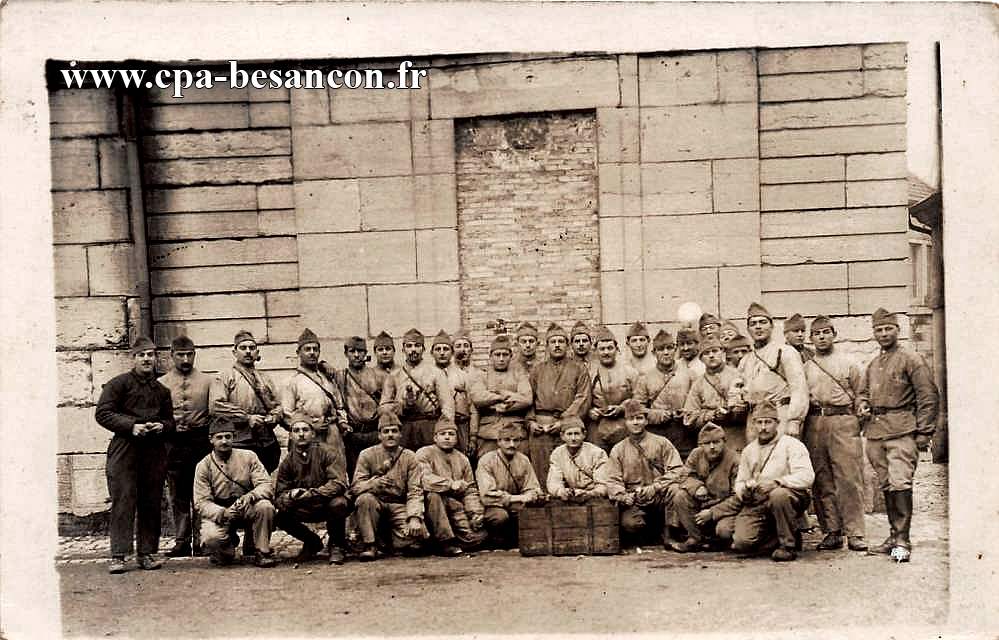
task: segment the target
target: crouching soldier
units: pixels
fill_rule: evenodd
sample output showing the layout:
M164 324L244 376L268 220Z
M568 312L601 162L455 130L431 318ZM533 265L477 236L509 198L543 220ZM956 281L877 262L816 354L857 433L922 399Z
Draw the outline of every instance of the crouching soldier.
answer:
M726 549L732 540L735 517L742 505L734 491L739 464L739 454L727 445L725 429L709 421L699 430L698 445L692 452L685 463L690 475L681 483L670 486L669 496L674 520L671 524L681 527L686 531L687 539L682 542L670 542L671 549L681 553L715 545Z
M622 404L629 436L612 448L606 467L606 481L608 497L621 508L621 532L634 538L653 532L665 545L667 538L666 530L669 486L683 479L685 472L681 458L673 445L666 438L646 431L648 409L635 399L629 399Z
M557 447L551 455L546 485L549 494L561 500L581 503L593 498L606 497L607 493L604 476L605 466L608 458L606 452L597 445L585 441L586 431L582 421L574 416L563 420L561 424L561 438L564 444Z
M344 564L345 519L349 512L349 506L345 496L348 486L345 462L333 448L321 446L315 439L315 431L306 416L294 418L291 428L289 453L281 462L277 471L275 504L279 510L275 518L275 525L303 542L303 547L296 560L309 561L323 548L321 538L304 524L304 522L325 522L328 536L330 564Z
M542 491L534 469L528 457L518 451L521 434L520 429L513 425L507 424L499 429L497 444L499 448L488 453L480 459L476 473L476 478L484 507L484 522L489 535L497 546L510 549L517 541L518 513L524 506L542 501Z
M742 452L735 488L736 495L742 500L742 506L736 516L732 550L741 553L753 553L774 549L771 558L776 561L794 561L801 546L800 533L797 529L797 520L809 504L809 490L814 480L814 474L807 449L801 441L789 435L778 433L778 410L771 402L764 402L754 408L751 418L758 435Z
M442 555L455 556L482 543L486 536L483 526L484 510L468 458L456 448L458 441L457 425L443 417L435 426L434 437L435 444L423 447L416 452L416 458L421 467L422 485L425 495L425 510L430 532L437 539Z
M195 506L201 518L202 544L211 555L212 563L224 565L234 562L238 540L237 529L241 527L245 530L244 536L252 536L256 553L255 565L268 568L277 564L270 547L275 511L272 503L273 489L270 477L257 455L249 449L233 448L236 427L227 416L215 416L209 431L213 451L198 463L195 472L193 491Z
M379 444L365 449L359 456L350 494L355 496L356 510L355 514L363 548L359 556L361 562L377 559L376 543L379 524L383 516L389 516L391 527L393 549L402 552L416 552L427 535L423 522L424 501L419 464L413 451L400 447L401 426L398 416L390 412L381 415L379 421Z

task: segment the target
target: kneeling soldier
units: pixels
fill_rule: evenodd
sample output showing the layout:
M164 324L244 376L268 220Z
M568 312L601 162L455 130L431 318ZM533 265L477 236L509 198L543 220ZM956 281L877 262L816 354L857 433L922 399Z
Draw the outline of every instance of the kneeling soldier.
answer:
M243 527L245 536L252 535L256 552L255 563L262 568L276 565L270 546L275 509L271 501L273 490L270 477L257 455L252 450L233 448L233 441L236 429L228 418L216 415L210 427L210 438L213 451L198 463L195 472L193 492L196 509L201 516L202 545L210 552L213 563L223 565L231 563L235 558L235 549L238 542L237 529Z
M796 559L796 551L801 549L800 533L797 529L797 520L809 504L809 490L815 478L807 449L798 438L778 432L778 410L771 402L764 402L755 407L751 417L758 435L742 452L735 490L742 502L742 507L736 516L732 550L741 553L757 552L776 547L771 556L774 561L788 561Z
M666 438L646 431L648 409L635 399L629 399L622 404L629 436L612 448L606 467L607 496L621 507L621 532L635 536L651 529L657 531L665 545L667 539L666 530L669 486L683 479L685 472L682 461L675 447Z
M606 497L607 493L604 473L607 460L607 453L597 445L585 441L586 431L582 421L574 416L563 420L561 424L561 438L564 444L557 447L551 455L548 475L546 484L548 493L561 500L577 502L585 502L591 498Z
M351 491L356 498L356 518L364 548L359 557L361 561L376 560L376 533L382 517L386 515L390 518L393 548L398 551L416 550L427 536L423 523L424 503L420 469L414 451L400 447L401 432L399 418L391 412L382 414L379 420L379 444L365 449L359 456Z
M509 548L517 541L518 513L524 506L542 501L542 491L532 464L528 457L518 451L521 434L520 429L513 425L507 424L500 428L497 441L498 449L488 453L480 459L476 473L476 478L485 508L484 520L488 533L498 546Z
M416 452L416 459L421 464L422 486L425 492L425 510L430 532L437 540L442 554L448 556L459 556L465 548L474 548L484 541L486 534L482 529L484 509L477 488L470 463L466 455L456 449L458 438L457 425L443 417L435 426L434 438L435 444L423 447Z
M329 563L342 564L344 560L345 519L349 512L349 506L345 496L348 486L345 462L334 449L321 446L315 439L315 431L306 417L293 419L290 435L290 450L277 469L276 505L279 510L275 519L275 525L304 543L297 561L311 560L323 547L320 537L302 522L326 522L329 546Z
M686 531L687 539L683 542L675 542L670 545L677 552L686 552L702 547L706 539L723 542L726 548L733 537L734 521L740 507L740 502L733 491L739 465L739 454L727 445L725 429L709 421L699 430L698 445L688 457L686 465L690 475L681 484L671 485L670 498L676 523Z

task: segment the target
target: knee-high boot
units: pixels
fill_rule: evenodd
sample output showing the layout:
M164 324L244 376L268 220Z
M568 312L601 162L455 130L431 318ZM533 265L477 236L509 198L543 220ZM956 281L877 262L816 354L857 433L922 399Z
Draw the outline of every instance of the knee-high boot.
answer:
M885 506L890 527L890 533L883 543L874 547L869 550L869 554L889 554L895 545L895 541L897 534L896 528L898 519L896 514L897 510L894 497L895 492L887 491L883 491Z

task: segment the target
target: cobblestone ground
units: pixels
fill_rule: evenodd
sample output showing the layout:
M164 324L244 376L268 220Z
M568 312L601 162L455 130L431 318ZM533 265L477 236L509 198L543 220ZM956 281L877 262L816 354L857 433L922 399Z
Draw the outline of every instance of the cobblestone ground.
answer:
M805 537L805 551L796 563L778 564L765 558L745 559L724 553L682 554L646 548L611 557L522 557L511 551L482 552L461 558L388 558L368 565L352 561L338 568L319 561L298 566L292 559L301 544L278 531L271 540L284 563L266 571L246 563L224 569L211 566L206 558L169 559L161 571L107 575L107 538L63 538L57 561L60 574L64 632L68 635L145 637L223 635L248 636L579 632L724 631L751 630L758 631L816 630L847 627L943 625L947 618L948 582L947 466L923 462L918 467L912 536L915 549L912 563L898 566L884 557L844 551L819 553L811 550L821 537L818 532ZM868 541L878 544L887 533L887 519L882 513L867 516ZM289 594L307 594L307 603Z

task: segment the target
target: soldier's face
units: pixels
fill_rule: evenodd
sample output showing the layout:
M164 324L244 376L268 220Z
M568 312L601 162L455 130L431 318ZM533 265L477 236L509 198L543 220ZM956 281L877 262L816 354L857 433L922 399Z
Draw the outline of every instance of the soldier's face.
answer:
M508 369L512 356L512 352L508 349L494 349L490 355L490 359L492 366L495 371L505 371Z
M497 445L502 454L511 459L517 451L517 447L521 438L513 436L503 436L497 439Z
M386 425L379 428L378 436L381 444L387 448L393 448L398 446L400 438L400 430L398 425Z
M751 347L745 346L737 346L729 350L728 355L729 364L734 367L737 367L743 356L749 353Z
M765 342L769 340L771 336L773 328L772 320L764 316L755 316L748 319L747 323L747 327L749 335L755 342Z
M133 365L138 374L147 375L153 374L156 360L155 349L147 349L133 354Z
M668 367L672 366L675 358L676 347L675 343L670 343L665 345L661 348L654 351L658 364Z
M755 421L758 431L758 439L760 444L766 444L773 440L777 432L778 421L775 418L765 417L763 418L756 418Z
M258 348L256 343L249 340L245 340L236 345L233 351L236 361L242 365L251 367L256 364L258 353Z
M584 357L588 355L592 347L592 342L588 334L577 334L572 337L572 347L573 351L577 356Z
M635 357L644 357L648 350L649 340L648 336L632 336L627 338L628 346Z
M345 355L347 356L348 364L353 368L358 369L363 368L367 360L367 352L365 349L361 349L354 347L346 349Z
M406 360L409 364L414 365L418 364L422 359L424 353L425 347L423 343L412 341L407 341L403 343L403 348Z
M720 347L712 347L701 353L701 358L708 370L715 371L724 366L725 362L725 353Z
M317 343L306 343L300 347L298 352L300 363L304 366L309 366L314 367L318 364L320 353L320 345Z
M394 346L383 345L375 346L375 353L378 364L386 365L390 364L394 361L395 351Z
M680 355L684 360L691 360L697 357L699 346L697 342L693 341L685 341L687 340L679 342L678 346Z
M559 336L553 336L547 340L547 349L550 357L555 360L560 360L566 355L568 344L567 339L563 336L557 335Z
M873 330L875 339L882 348L890 348L895 345L898 339L899 329L895 324L883 324L876 326Z
M719 335L719 340L724 344L730 341L735 338L738 334L734 329L730 327L725 328L720 330Z
M720 328L720 325L716 324L710 324L700 329L702 337L705 338L712 336L718 336Z
M820 353L828 353L833 347L835 340L836 334L834 329L830 327L824 327L811 332L811 339L816 349Z
M584 440L585 436L583 429L579 427L574 426L562 430L561 440L566 444L569 449L573 451L578 450Z
M612 366L615 362L617 351L617 347L616 343L610 340L598 341L596 346L599 359L604 366Z
M472 352L472 346L470 342L463 339L454 341L453 348L455 361L461 363L469 363Z
M455 429L448 428L437 432L434 436L434 443L441 449L448 452L454 449L457 443L457 433Z
M195 350L180 350L178 351L171 351L171 359L176 370L184 374L190 373L193 369L195 360Z
M536 352L538 341L536 337L528 335L522 335L517 337L517 342L520 347L521 352L528 357L533 356Z
M699 439L698 444L706 454L709 461L713 462L719 460L722 456L725 446L725 436L718 433L709 433L703 439Z
M451 361L453 351L450 345L444 344L435 344L432 348L432 353L436 363L441 366L447 366Z
M640 413L626 418L625 422L628 432L632 435L639 435L645 432L648 422L646 414Z
M213 434L210 439L214 451L218 453L226 453L232 451L232 444L234 437L234 433L231 431L226 431Z
M805 341L805 328L797 329L790 331L785 331L785 341L790 345L796 348L803 346Z
M315 435L313 428L309 423L301 422L297 422L291 427L290 438L294 445L301 449L307 448L313 440Z

